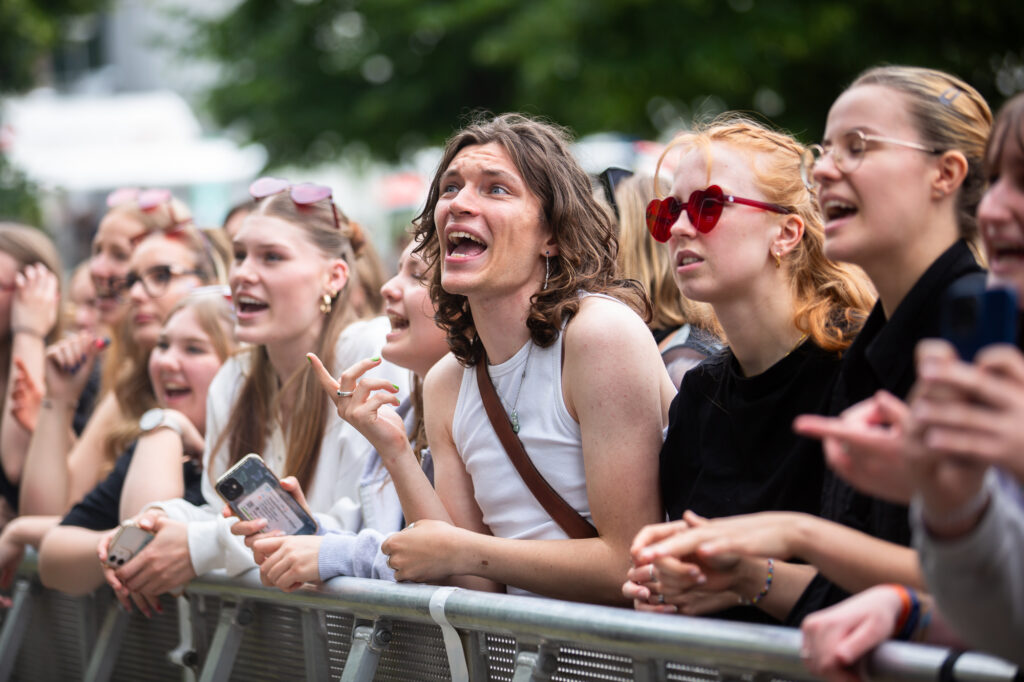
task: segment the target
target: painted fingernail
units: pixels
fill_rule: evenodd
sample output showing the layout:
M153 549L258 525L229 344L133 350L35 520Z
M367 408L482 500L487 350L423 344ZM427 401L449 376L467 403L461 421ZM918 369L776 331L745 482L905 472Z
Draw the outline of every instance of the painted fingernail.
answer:
M400 387L396 384L392 384L392 386L396 392L399 391L400 391Z
M96 338L94 342L94 347L99 350L103 350L109 346L111 342L110 338L106 337Z
M379 362L380 360L380 356L376 356L369 359L372 362Z

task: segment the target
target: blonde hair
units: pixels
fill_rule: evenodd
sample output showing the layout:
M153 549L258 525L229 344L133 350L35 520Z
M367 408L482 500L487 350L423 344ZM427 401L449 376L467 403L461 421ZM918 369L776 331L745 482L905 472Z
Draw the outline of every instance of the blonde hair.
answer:
M696 147L704 152L710 177L711 144L716 143L728 145L748 155L753 176L766 201L788 208L804 222L804 232L800 242L785 258L784 264L797 302L792 319L795 327L823 349L841 351L850 344L874 302L874 292L866 275L856 266L833 262L823 255L824 229L817 197L802 182L799 163L805 148L790 136L737 114L726 114L692 132L680 133L668 146L658 162L658 170L670 150L679 147Z
M646 223L646 207L654 197L654 181L651 176L636 174L621 181L615 188L615 200L618 207L618 234L619 250L616 258L620 276L638 281L649 297L652 307L652 314L649 325L652 330L670 330L679 328L688 323L706 329L717 327L710 304L690 300L681 294L674 280L671 253L649 235Z
M6 253L19 264L19 269L38 263L43 265L57 277L59 289L63 289L61 261L55 246L48 236L39 229L16 223L0 222L0 252ZM60 338L63 320L63 316L59 308L57 322L47 335L45 342L48 345Z
M250 347L250 370L235 399L227 426L214 445L215 453L227 440L229 467L250 452L263 452L273 425L280 422L286 436L285 475L294 475L307 490L315 473L329 407L318 379L311 366L305 363L279 387L265 345ZM334 299L312 351L320 357L326 367L334 367L336 342L343 329L357 318L357 312L349 304L350 290L359 286L357 269L353 265L366 242L362 231L328 200L308 205L297 205L286 192L264 198L252 213L281 219L301 229L325 257L343 259L349 266L347 285ZM294 402L288 405L288 423L279 418L284 414L283 395L294 396ZM213 481L218 472L207 472ZM319 299L308 303L319 306Z
M860 74L848 89L864 85L879 85L903 94L909 100L909 111L924 145L944 151L953 150L961 152L968 162L968 171L959 189L957 197L957 222L961 238L977 243L978 235L976 212L986 185L983 169L985 151L993 120L992 112L983 97L970 85L953 75L933 69L909 66L889 65L872 68Z
M151 348L142 348L128 335L122 339L124 352L118 364L113 385L113 391L122 415L122 422L112 428L106 444L108 460L113 463L119 455L137 435L137 423L142 414L157 404L148 370L148 359ZM143 241L158 234L180 242L188 248L199 280L204 284L226 284L226 268L227 248L226 239L220 229L204 231L188 223L170 232L149 231L134 243L136 247ZM180 300L178 306L172 309L172 314L182 305Z

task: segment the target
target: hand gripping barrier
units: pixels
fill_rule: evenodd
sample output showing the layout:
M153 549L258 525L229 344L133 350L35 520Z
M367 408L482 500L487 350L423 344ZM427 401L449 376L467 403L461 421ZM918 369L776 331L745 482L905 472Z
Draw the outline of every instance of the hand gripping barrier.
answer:
M260 585L255 573L232 579L214 574L191 582L183 599L163 597L164 614L151 619L122 611L106 587L87 597L70 597L39 586L32 556L23 563L14 591L14 606L2 614L0 630L0 680L224 680L445 680L458 679L507 681L578 680L712 682L763 682L813 679L799 660L799 630L648 613L560 601L349 578L334 579L318 590L302 590L289 594ZM882 682L950 682L939 676L950 652L944 648L893 642L882 645L863 662L869 680ZM1020 682L1019 671L1008 662L970 651L956 659L951 678L960 682Z

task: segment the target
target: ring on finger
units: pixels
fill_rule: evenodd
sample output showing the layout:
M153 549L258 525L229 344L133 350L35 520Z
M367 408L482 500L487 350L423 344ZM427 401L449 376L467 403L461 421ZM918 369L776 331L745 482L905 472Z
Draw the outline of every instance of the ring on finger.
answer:
M649 564L649 571L650 573L649 578L649 582L657 582L657 579L655 575L655 570L653 564Z
M336 392L336 393L338 397L350 397L354 394L354 390L352 391L343 391L339 389Z
M659 593L658 598L658 603L659 605L663 605L666 603L664 594Z

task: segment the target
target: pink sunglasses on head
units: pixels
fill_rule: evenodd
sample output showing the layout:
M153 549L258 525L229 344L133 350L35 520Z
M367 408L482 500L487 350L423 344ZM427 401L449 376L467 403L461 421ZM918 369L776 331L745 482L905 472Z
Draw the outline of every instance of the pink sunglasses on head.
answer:
M155 189L141 190L137 188L120 188L111 192L106 199L107 208L112 208L134 202L138 204L139 208L143 211L150 211L166 203L170 202L172 195L168 189Z
M265 176L254 181L249 188L250 195L257 201L289 190L289 196L296 205L305 206L311 205L320 201L332 199L332 190L326 186L309 183L301 183L293 186L289 181L273 177ZM336 207L331 200L331 206L336 228L341 229Z

